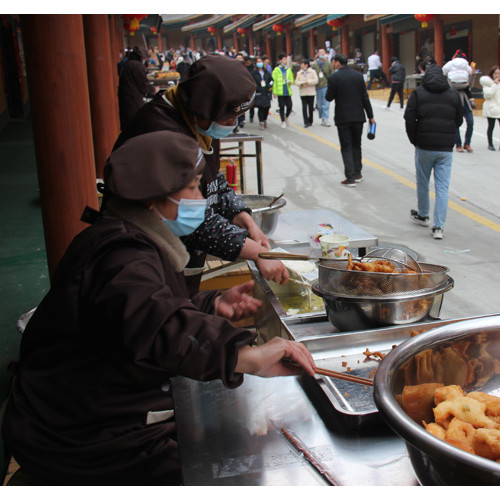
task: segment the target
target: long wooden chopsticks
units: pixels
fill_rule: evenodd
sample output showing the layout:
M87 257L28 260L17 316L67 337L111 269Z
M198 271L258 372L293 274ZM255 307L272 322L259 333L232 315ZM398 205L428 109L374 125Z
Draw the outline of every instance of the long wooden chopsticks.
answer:
M353 382L364 385L373 386L373 380L371 379L361 377L331 370L316 367L315 374L322 375L347 381Z

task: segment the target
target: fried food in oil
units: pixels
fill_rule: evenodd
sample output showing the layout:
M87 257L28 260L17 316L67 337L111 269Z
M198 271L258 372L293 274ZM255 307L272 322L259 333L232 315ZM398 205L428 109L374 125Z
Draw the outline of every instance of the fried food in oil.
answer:
M370 272L395 273L399 273L417 274L416 271L410 269L406 269L399 271L390 261L386 260L379 260L363 262L353 262L350 254L348 258L348 263L347 270L352 270Z

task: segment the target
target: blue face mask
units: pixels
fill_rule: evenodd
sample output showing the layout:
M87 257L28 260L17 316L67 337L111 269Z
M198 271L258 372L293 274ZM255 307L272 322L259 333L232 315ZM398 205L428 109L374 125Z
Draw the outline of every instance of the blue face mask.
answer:
M196 128L198 132L204 135L207 135L215 139L219 139L224 138L231 134L235 127L237 122L236 119L234 124L229 126L222 125L216 122L212 122L209 128L206 130L203 129L196 124Z
M207 203L206 199L182 199L178 201L170 197L167 199L169 199L178 205L178 212L176 221L165 218L157 208L153 204L153 208L160 216L164 225L176 236L186 236L192 233L204 222Z
M263 62L258 62L257 64L256 62L256 66L259 68L263 68L264 65Z

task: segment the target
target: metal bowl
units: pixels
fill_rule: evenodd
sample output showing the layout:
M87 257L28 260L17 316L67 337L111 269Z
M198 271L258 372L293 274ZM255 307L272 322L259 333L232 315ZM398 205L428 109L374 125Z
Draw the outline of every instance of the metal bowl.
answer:
M500 314L456 322L414 337L396 347L381 362L376 372L374 383L374 398L381 415L395 432L405 439L409 455L419 482L423 485L500 485L500 463L467 452L451 445L432 435L406 413L398 402L404 386L436 382L446 385L457 384L466 392L478 390L496 395L500 395L500 376L497 371L500 358ZM417 369L416 362L426 358L426 371ZM485 363L485 357L489 358L489 363ZM445 355L450 362L445 362Z
M438 319L441 307L444 293L454 287L454 280L449 275L444 283L434 289L421 292L395 296L351 297L341 297L324 293L318 286L318 281L313 286L313 292L323 298L328 319L339 331L347 331L371 329L384 326L409 324L420 321L427 317Z
M286 205L286 200L282 197L270 206L269 206L276 197L275 196L257 195L239 195L244 202L252 211L252 217L256 223L267 237L275 230L278 222L279 210Z

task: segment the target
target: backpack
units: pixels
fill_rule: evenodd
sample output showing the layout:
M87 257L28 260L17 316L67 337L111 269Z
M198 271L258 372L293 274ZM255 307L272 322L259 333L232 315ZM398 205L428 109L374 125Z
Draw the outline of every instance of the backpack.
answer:
M467 88L468 86L468 81L453 81L449 79L448 80L448 81L451 87L456 89L459 90L463 90Z

